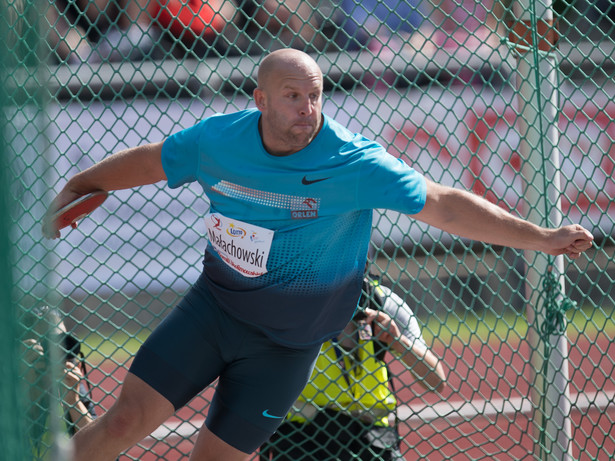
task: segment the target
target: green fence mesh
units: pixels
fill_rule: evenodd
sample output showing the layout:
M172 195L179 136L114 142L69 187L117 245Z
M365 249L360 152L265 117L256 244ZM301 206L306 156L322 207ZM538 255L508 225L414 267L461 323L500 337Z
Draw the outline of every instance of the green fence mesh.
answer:
M2 409L0 413L0 443L3 447L3 455L10 459L27 459L27 442L24 436L24 422L20 417L23 413L25 406L19 406L26 401L20 398L19 364L20 364L17 345L18 332L17 313L11 297L12 286L11 267L13 253L11 249L9 234L11 219L10 209L14 202L9 197L9 180L7 156L7 138L5 134L6 117L1 113L0 126L4 129L0 134L0 209L0 275L0 341L0 350L3 356L0 366L0 401L2 401ZM8 54L3 46L0 50L0 72L6 75ZM8 34L8 29L4 23L0 23L0 40L6 41ZM0 86L0 103L2 107L6 107L6 94L4 86ZM0 16L4 18L8 13L4 3L0 8Z
M371 272L414 310L427 344L440 359L447 376L447 388L441 393L426 391L400 362L388 355L397 401L397 423L403 440L400 449L404 459L560 459L611 460L615 452L614 303L615 93L614 0L544 2L355 0L256 1L66 0L43 2L9 0L1 20L6 46L2 61L6 151L10 196L18 205L10 217L12 301L22 328L21 371L2 360L2 438L23 425L35 444L34 459L64 459L65 425L57 396L65 395L62 352L48 356L36 347L54 343L53 328L61 318L69 333L81 341L94 410L99 415L115 401L134 352L198 276L206 235L202 219L209 207L200 190L188 186L172 192L162 184L113 193L103 206L56 242L43 240L39 226L50 200L70 176L124 147L158 141L208 115L250 107L256 63L270 50L290 45L313 54L325 74L325 113L387 147L389 151L436 181L474 191L518 215L549 226L578 221L595 233L596 246L575 262L456 239L392 211L377 212L372 239L377 251ZM212 392L208 389L120 459L186 459L206 414ZM7 277L2 276L2 355L13 358L17 346L11 342ZM22 389L28 408L24 413L17 410L16 389ZM24 447L16 434L13 444L2 443L9 454ZM61 314L58 319L40 313L43 305ZM8 267L9 255L0 246L0 262Z

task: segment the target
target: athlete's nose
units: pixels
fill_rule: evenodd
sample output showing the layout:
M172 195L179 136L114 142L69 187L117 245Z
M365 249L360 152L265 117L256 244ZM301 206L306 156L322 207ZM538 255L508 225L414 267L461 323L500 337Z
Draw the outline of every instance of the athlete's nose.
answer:
M314 108L314 104L311 98L310 97L306 97L301 101L300 110L301 111L299 111L302 116L306 116L311 114L313 112Z

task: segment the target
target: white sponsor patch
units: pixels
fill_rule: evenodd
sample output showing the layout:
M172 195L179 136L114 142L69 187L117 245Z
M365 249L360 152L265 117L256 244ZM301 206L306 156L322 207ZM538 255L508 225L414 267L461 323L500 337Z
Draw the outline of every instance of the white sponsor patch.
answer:
M205 218L206 226L210 243L225 263L245 277L258 277L268 272L266 266L271 247L274 231L237 220L228 218L218 213L209 213Z

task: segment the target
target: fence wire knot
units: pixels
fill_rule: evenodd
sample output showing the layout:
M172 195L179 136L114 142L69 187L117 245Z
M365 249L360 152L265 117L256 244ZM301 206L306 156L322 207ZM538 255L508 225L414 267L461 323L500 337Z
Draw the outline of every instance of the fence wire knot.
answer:
M543 282L543 286L545 299L545 319L541 326L541 333L544 339L548 339L548 337L554 334L564 334L566 327L566 321L565 312L572 308L576 308L577 303L562 294L560 285L552 270L549 269Z

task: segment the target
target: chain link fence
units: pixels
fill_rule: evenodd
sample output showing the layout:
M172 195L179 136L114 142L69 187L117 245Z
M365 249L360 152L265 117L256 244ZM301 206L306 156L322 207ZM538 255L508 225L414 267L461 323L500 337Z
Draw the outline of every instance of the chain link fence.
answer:
M382 143L389 151L437 182L474 191L516 214L543 225L581 223L596 235L596 247L575 261L500 248L454 238L397 213L377 211L371 240L378 250L372 268L387 286L414 310L428 346L443 360L449 387L441 394L426 392L397 360L390 361L403 459L554 459L605 460L615 453L614 307L615 87L614 0L534 2L336 0L208 2L169 0L55 0L48 2L8 0L0 24L6 46L2 61L4 162L10 208L3 212L11 247L0 246L3 268L2 351L5 357L20 357L19 365L3 361L2 428L23 427L33 443L2 444L22 453L21 459L67 459L66 427L80 429L63 402L67 394L64 360L82 364L91 401L83 421L102 413L114 402L134 352L197 278L207 238L202 219L209 207L201 191L189 186L172 191L161 184L113 193L104 205L57 241L44 241L39 226L50 200L70 176L122 148L157 141L212 114L250 108L257 63L269 51L290 45L313 54L325 74L325 112L350 128ZM120 459L186 459L209 406L212 389L208 389Z

